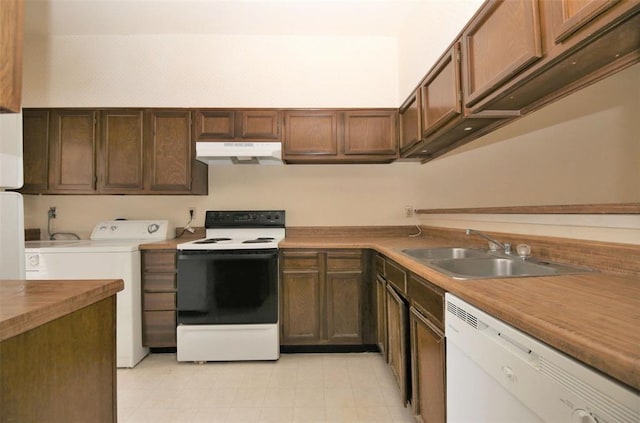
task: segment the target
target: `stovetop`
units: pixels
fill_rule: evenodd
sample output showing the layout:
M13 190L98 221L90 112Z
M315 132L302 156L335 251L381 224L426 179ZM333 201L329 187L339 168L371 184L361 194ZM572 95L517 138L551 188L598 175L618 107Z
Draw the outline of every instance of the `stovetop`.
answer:
M183 243L177 245L178 250L223 250L246 249L270 249L277 248L278 244L285 236L285 211L207 211L205 220L206 238Z

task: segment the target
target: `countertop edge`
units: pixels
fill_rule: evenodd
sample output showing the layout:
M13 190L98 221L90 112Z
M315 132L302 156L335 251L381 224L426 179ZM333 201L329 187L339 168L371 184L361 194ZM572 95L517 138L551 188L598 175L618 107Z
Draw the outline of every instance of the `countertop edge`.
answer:
M41 291L36 284L53 284L90 282L90 286L83 286L75 293L47 301L42 301L47 294L42 292L32 292L24 293L24 290L12 292L12 295L0 295L0 306L6 301L17 296L22 297L30 296L34 298L40 297L42 303L22 313L18 313L0 320L0 342L21 334L109 297L114 295L125 287L122 279L102 279L104 280L42 281L15 281L23 284L24 288L35 287L35 291ZM3 285L14 281L0 281ZM47 288L43 285L42 288Z

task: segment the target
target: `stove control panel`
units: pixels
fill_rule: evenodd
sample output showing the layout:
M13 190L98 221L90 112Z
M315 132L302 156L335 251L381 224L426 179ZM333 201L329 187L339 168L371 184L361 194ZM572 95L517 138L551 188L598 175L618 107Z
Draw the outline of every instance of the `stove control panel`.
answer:
M206 211L205 228L209 229L213 228L234 227L285 227L285 210L260 210L258 211Z

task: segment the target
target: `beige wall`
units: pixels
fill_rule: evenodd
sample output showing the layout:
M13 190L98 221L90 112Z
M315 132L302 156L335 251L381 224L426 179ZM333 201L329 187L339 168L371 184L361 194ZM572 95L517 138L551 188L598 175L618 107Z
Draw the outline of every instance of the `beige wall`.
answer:
M334 36L237 36L175 34L171 35L144 35L60 36L45 38L25 37L23 107L336 107L395 107L397 103L397 43L394 37Z
M210 167L209 196L25 196L26 226L46 228L47 209L52 206L57 206L58 218L53 221L53 231L73 231L86 238L97 221L121 217L130 219L153 218L168 218L176 226L184 226L188 220L188 207L196 207L195 226L202 226L206 209L285 209L287 213L287 224L294 226L319 225L393 225L416 224L417 218L404 218L404 205L410 205L419 195L414 184L407 183L418 178L422 169L418 165L395 164L391 165L308 165L267 166L247 165Z

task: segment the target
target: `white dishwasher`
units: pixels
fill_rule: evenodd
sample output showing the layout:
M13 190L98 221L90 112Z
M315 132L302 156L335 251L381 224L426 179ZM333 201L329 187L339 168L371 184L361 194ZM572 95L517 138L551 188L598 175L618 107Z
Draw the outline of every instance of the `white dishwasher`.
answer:
M530 422L621 423L640 423L640 394L628 387L614 381L556 350L542 343L452 295L447 293L445 297L446 303L445 324L447 371L447 423L526 423Z

